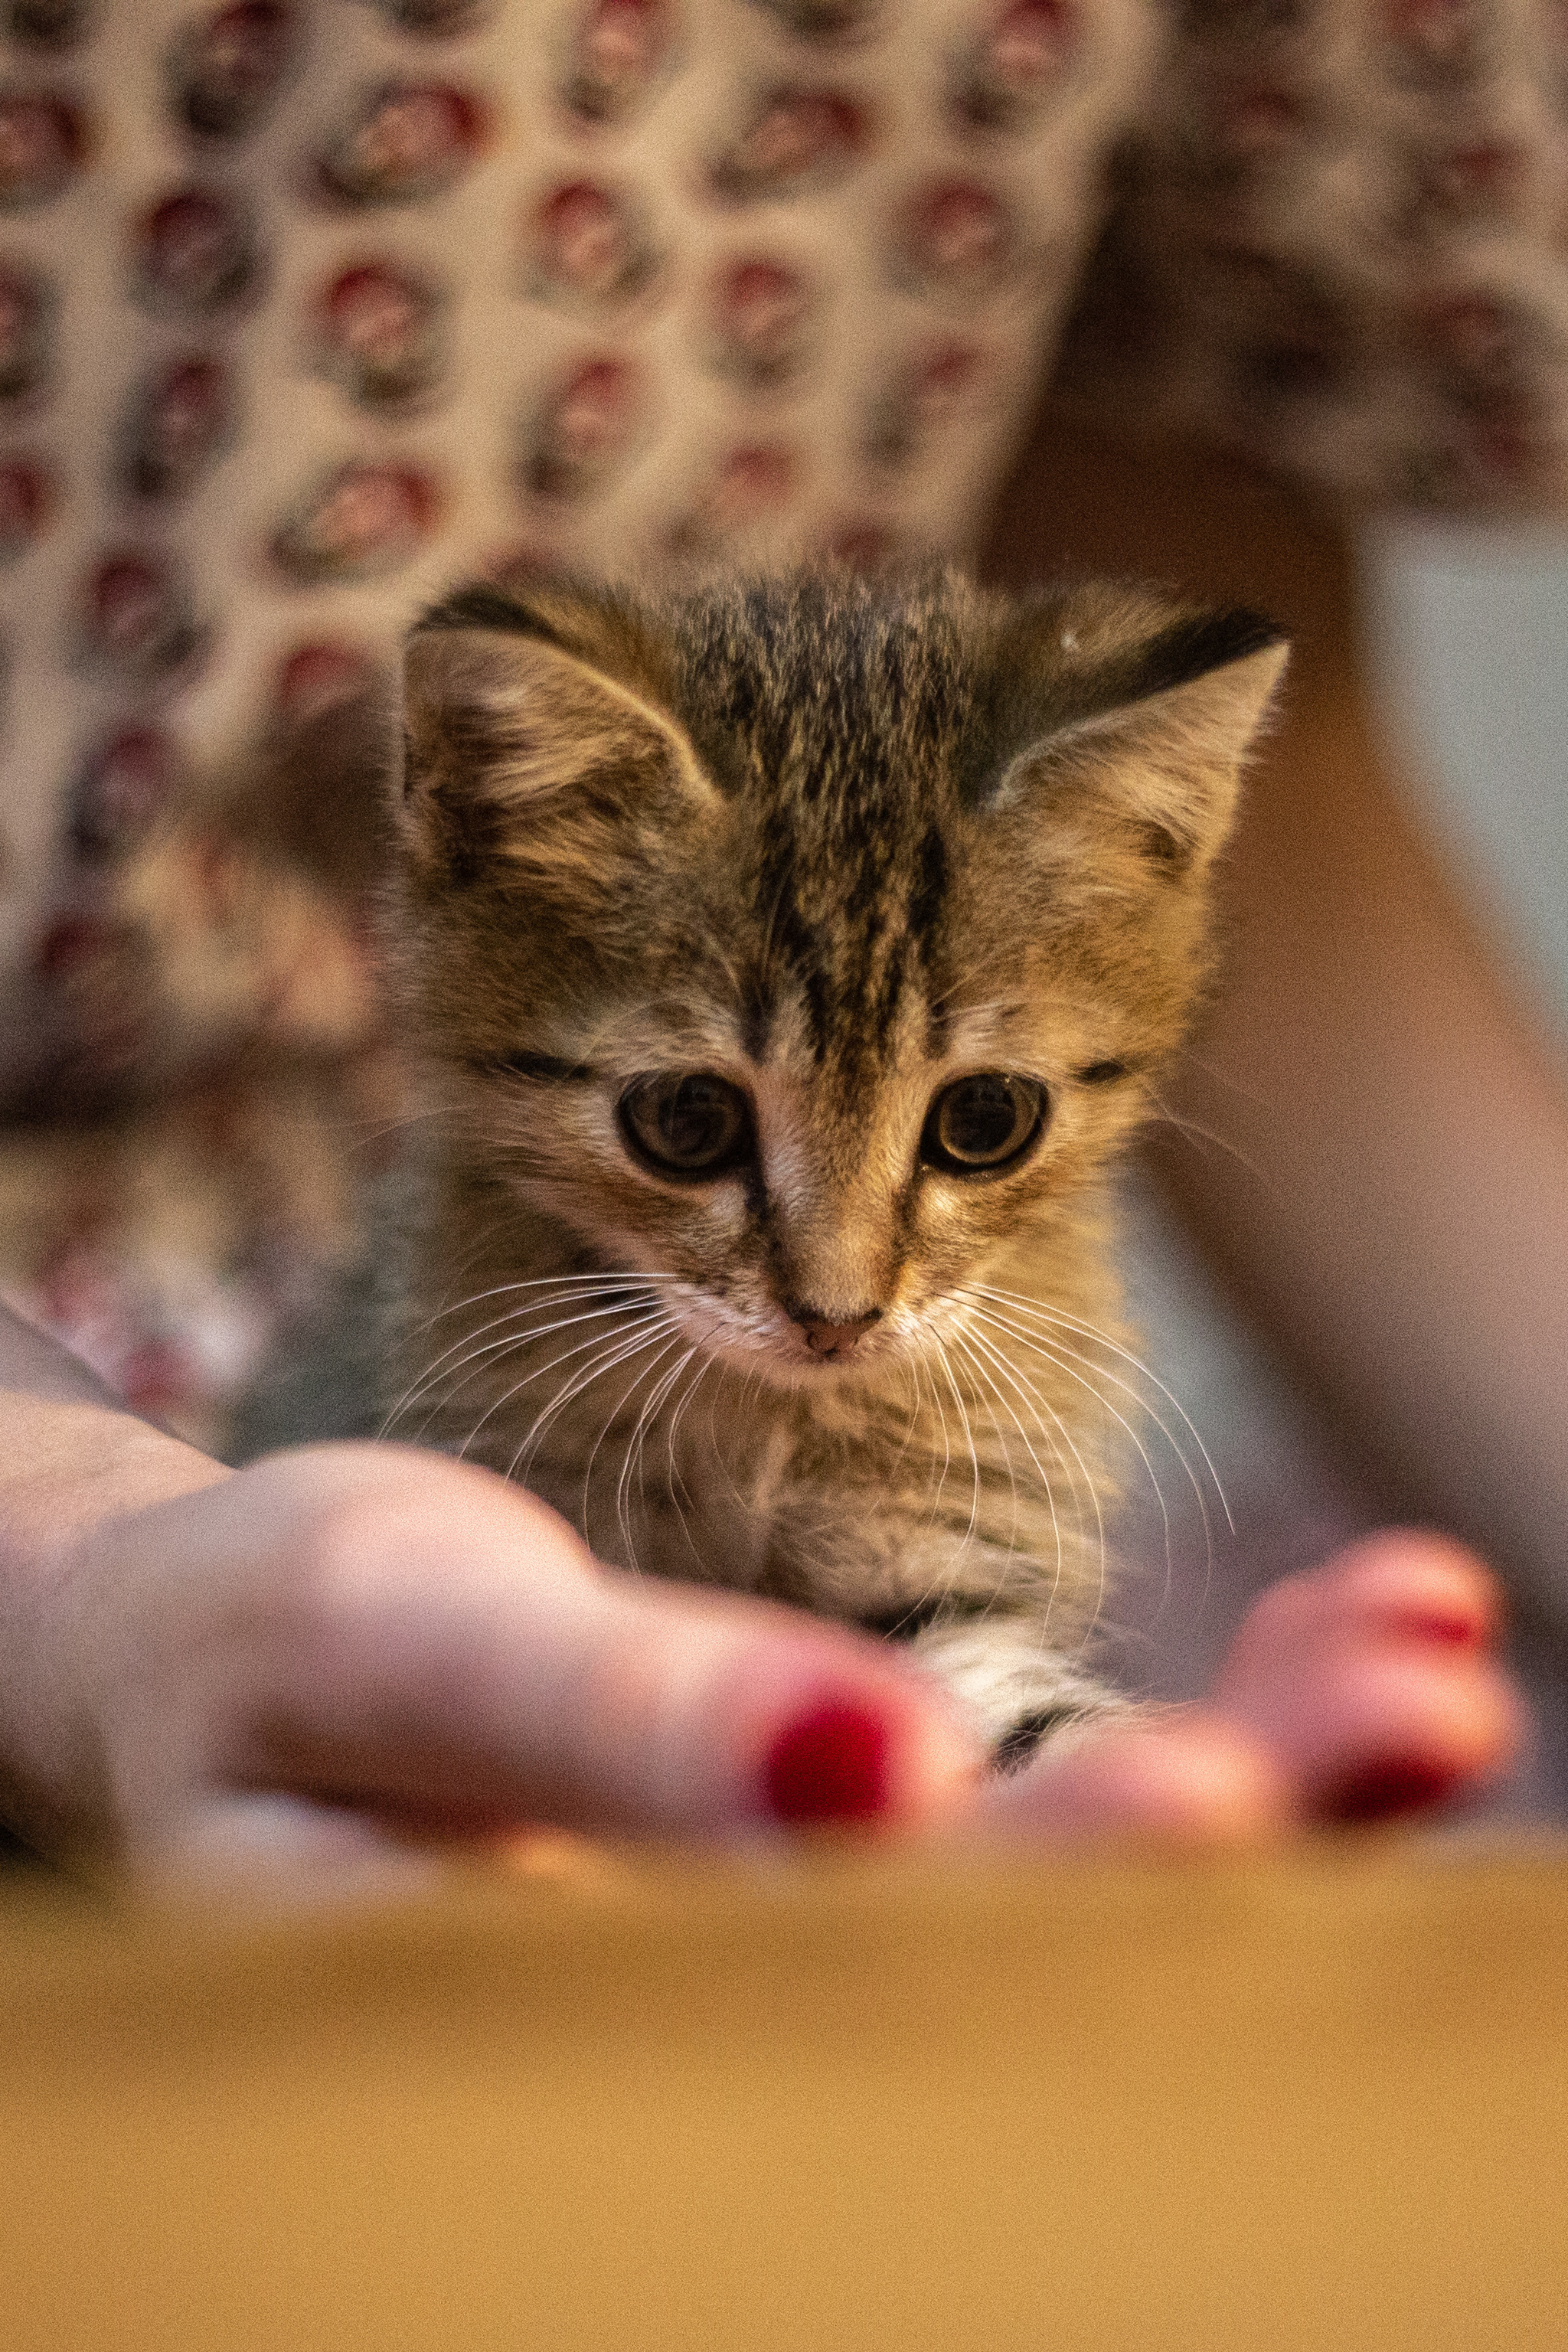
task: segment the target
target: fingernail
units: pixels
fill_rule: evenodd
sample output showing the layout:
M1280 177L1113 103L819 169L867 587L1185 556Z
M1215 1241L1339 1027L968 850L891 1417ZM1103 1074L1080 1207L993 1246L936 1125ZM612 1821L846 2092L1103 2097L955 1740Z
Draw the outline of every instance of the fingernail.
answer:
M1324 1822L1346 1825L1362 1824L1397 1818L1439 1803L1453 1793L1463 1775L1451 1769L1407 1760L1368 1768L1328 1792L1318 1809Z
M889 1802L889 1725L881 1712L853 1699L822 1702L789 1724L773 1743L766 1761L765 1783L768 1803L777 1819L794 1825L868 1820L885 1811Z
M1427 1610L1403 1615L1396 1621L1397 1630L1415 1638L1458 1648L1478 1648L1487 1640L1488 1627L1474 1615L1434 1610Z

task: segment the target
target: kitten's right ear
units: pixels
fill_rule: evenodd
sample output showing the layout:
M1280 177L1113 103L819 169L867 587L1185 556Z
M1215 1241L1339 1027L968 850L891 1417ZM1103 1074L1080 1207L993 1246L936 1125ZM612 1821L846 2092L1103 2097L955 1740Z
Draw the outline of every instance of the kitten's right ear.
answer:
M658 699L657 653L624 608L574 591L545 592L528 601L481 589L450 601L418 626L408 642L405 667L405 758L399 824L414 865L447 883L468 884L488 867L540 879L546 871L606 879L649 824L662 830L707 816L721 804L683 727Z
M1101 873L1108 844L1136 846L1148 871L1167 883L1199 883L1230 827L1246 757L1263 726L1287 660L1287 640L1272 624L1247 610L1209 611L1181 606L1146 592L1110 583L1094 583L1018 612L1004 631L1002 675L1009 687L1011 709L978 798L982 807L1071 823L1100 845Z

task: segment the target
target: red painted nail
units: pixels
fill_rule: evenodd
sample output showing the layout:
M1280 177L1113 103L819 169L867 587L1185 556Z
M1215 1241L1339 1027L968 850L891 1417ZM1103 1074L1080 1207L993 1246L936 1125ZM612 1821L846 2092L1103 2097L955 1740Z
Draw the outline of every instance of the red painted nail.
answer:
M1463 1775L1440 1766L1407 1759L1370 1766L1327 1792L1319 1804L1320 1816L1326 1822L1348 1825L1394 1819L1441 1802L1452 1793Z
M1485 1622L1474 1615L1436 1610L1424 1610L1399 1616L1394 1622L1397 1632L1415 1639L1459 1648L1478 1648L1488 1639L1489 1628Z
M886 1811L890 1791L888 1766L889 1727L882 1714L858 1701L826 1701L795 1719L776 1738L766 1761L766 1791L771 1809L781 1821L799 1824L868 1820Z

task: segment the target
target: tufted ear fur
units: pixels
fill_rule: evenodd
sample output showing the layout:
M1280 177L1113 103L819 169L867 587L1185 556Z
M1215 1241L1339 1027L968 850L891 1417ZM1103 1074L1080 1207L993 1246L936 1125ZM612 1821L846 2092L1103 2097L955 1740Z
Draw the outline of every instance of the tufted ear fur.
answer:
M572 879L582 892L604 887L651 826L665 832L713 812L720 803L684 728L662 706L658 652L632 610L609 595L554 586L529 598L494 590L469 591L427 615L408 642L405 673L405 753L398 822L408 864L433 889L527 878L531 887Z
M1289 656L1281 633L1249 611L1187 613L1127 590L1095 587L1024 610L1003 632L997 672L1009 718L992 732L975 795L980 809L1047 822L1085 840L1114 841L1165 882L1201 881L1232 823L1246 754L1262 724Z

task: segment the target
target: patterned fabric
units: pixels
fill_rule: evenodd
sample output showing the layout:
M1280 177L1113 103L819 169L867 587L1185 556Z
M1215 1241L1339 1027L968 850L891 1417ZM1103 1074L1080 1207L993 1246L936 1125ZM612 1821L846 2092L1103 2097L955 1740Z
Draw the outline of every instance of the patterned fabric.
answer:
M923 546L962 552L1070 315L1063 381L1133 423L1197 427L1357 495L1506 508L1561 497L1568 318L1567 14L1549 0L0 0L0 1098L38 1106L215 1084L244 1052L254 1122L269 1117L267 1069L364 1045L376 1006L356 903L254 822L258 777L289 771L289 748L383 677L411 613L458 573L532 561L613 572L828 547L855 561ZM195 1328L146 1299L146 1251L117 1208L117 1179L69 1209L0 1227L13 1291L115 1371L139 1328ZM209 1166L182 1194L217 1280L289 1255L277 1230L208 1213ZM249 1351L199 1344L198 1423ZM53 1280L48 1270L89 1231L92 1283ZM174 1194L201 1155L156 1148ZM251 1142L228 1168L232 1196L253 1197ZM299 1264L321 1270L332 1248L300 1225ZM235 1122L196 1120L220 1160Z
M1554 0L1193 0L1139 134L1121 158L1114 225L1089 282L1066 373L1104 409L1225 439L1254 458L1364 500L1502 514L1563 509L1568 432L1568 11Z
M1128 112L1150 44L1138 0L1010 4L628 0L242 0L215 8L183 0L9 0L0 96L0 528L9 690L0 755L0 814L13 854L0 935L23 950L45 870L68 838L89 861L126 846L191 770L232 759L250 737L353 688L391 652L412 611L458 572L533 557L604 569L824 543L860 556L903 545L960 546L1029 400L1039 352L1073 292L1104 145ZM45 937L45 957L68 966L74 945Z

